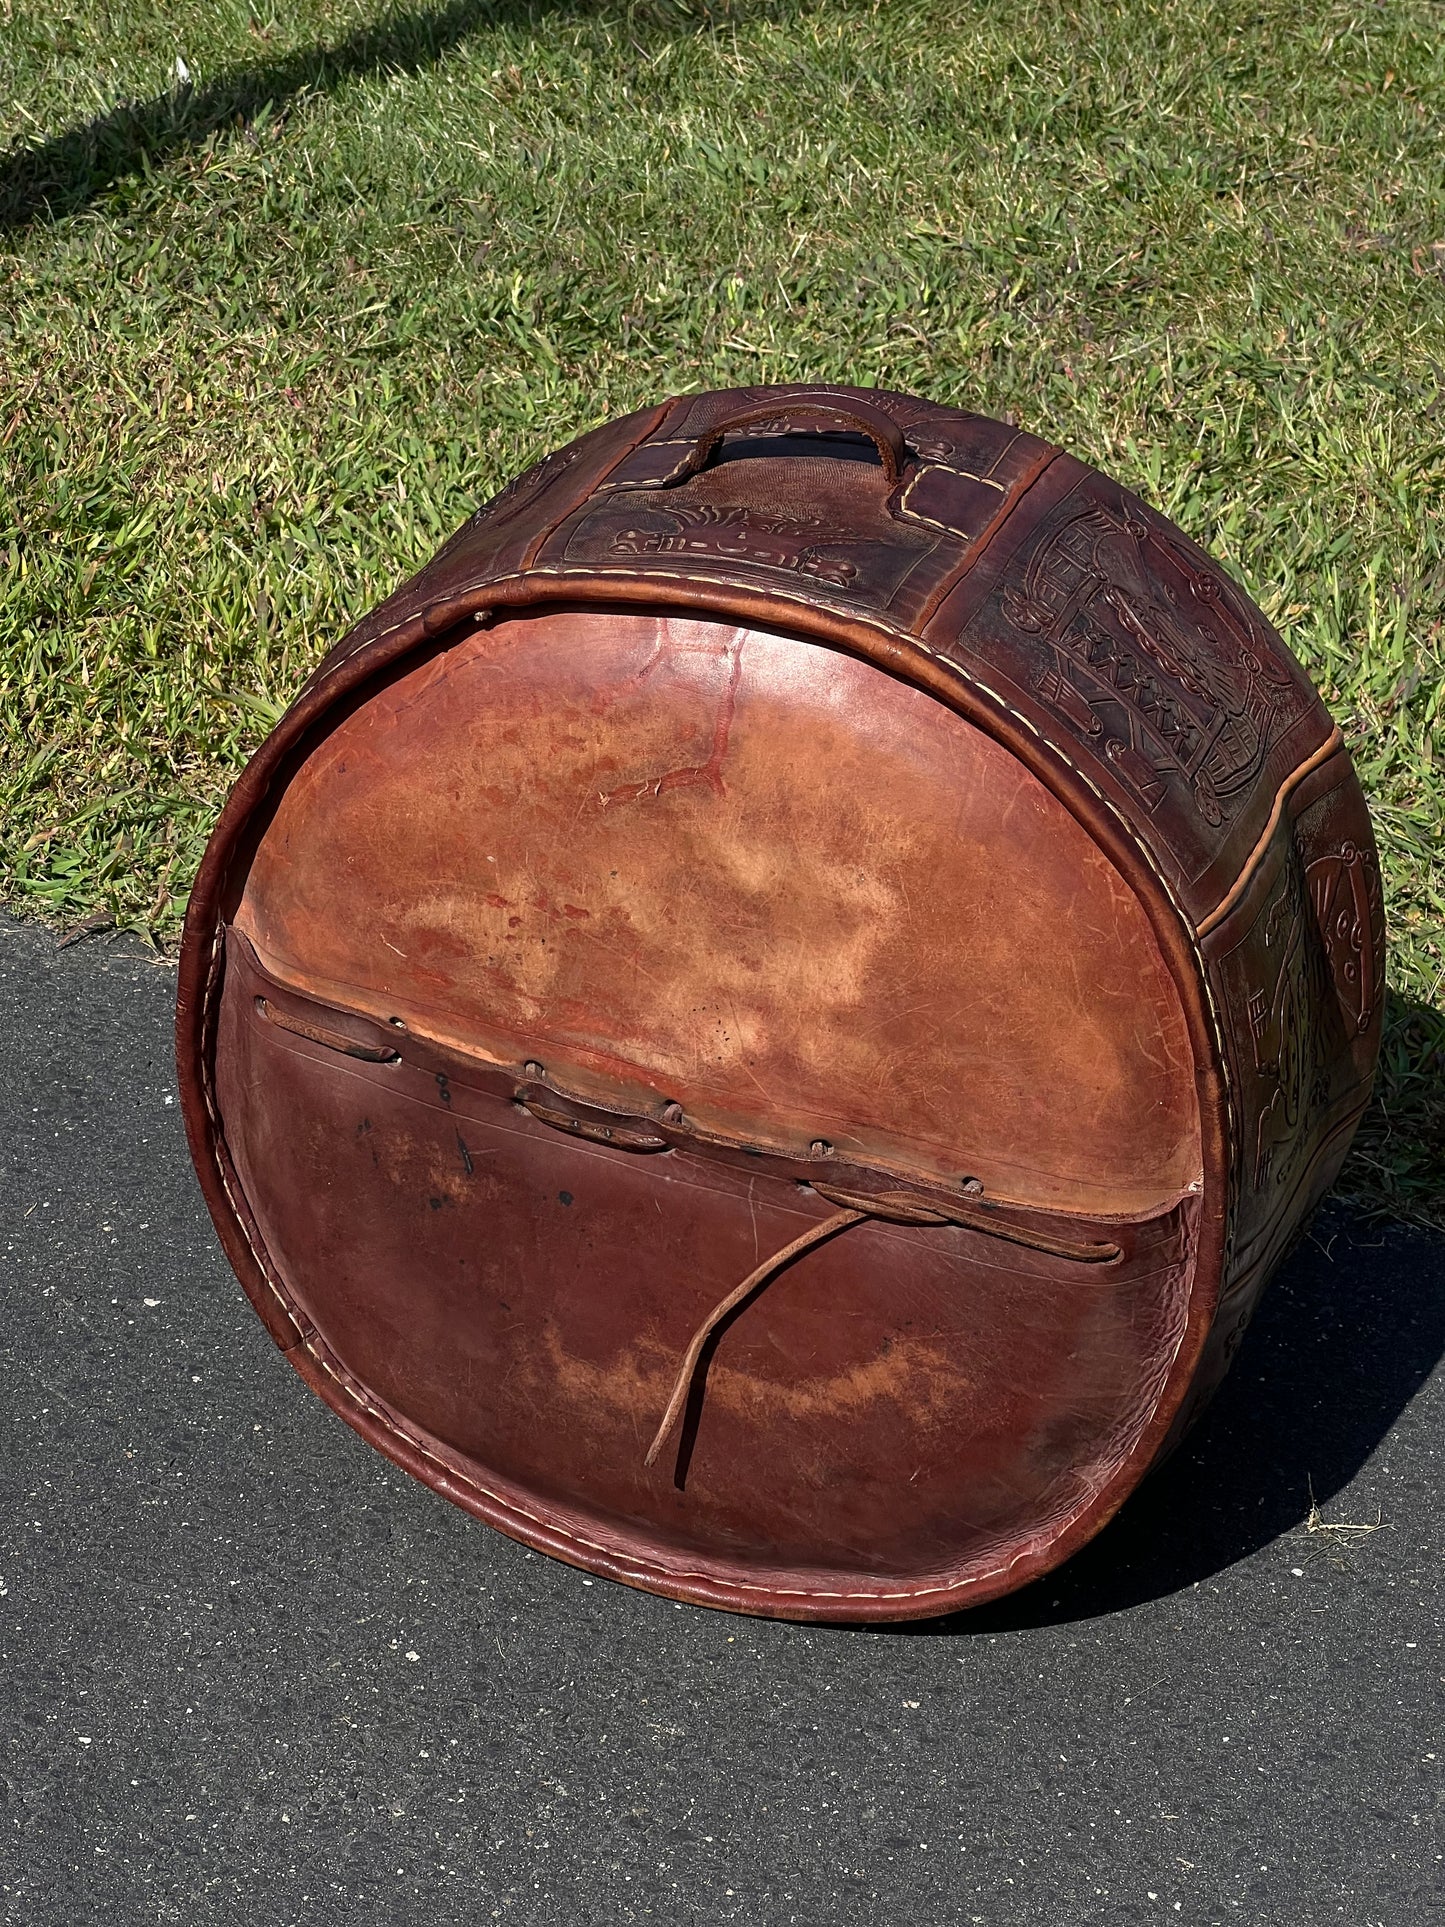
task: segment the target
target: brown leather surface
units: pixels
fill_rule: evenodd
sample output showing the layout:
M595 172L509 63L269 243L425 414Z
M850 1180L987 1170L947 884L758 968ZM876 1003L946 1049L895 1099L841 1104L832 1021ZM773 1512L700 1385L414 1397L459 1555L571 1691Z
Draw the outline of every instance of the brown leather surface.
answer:
M441 1076L404 1036L397 1065L350 1057L266 1019L258 996L297 1012L315 1009L255 967L234 938L218 1054L218 1095L239 1177L295 1307L402 1425L490 1474L519 1505L561 1505L629 1548L639 1566L664 1554L745 1561L755 1579L813 1568L821 1585L897 1581L962 1560L983 1571L1079 1508L1136 1440L1184 1330L1182 1274L1195 1198L1142 1221L1069 1217L1069 1229L1122 1243L1124 1259L1101 1269L1046 1257L965 1232L866 1225L808 1255L722 1335L687 1439L682 1483L672 1454L653 1471L642 1460L689 1332L706 1306L766 1252L833 1208L769 1163L750 1173L702 1155L632 1156L567 1138L468 1081L461 1057Z
M573 610L519 618L473 633L395 680L331 732L288 786L254 860L235 923L285 981L509 1062L539 1056L567 1088L677 1101L704 1125L794 1152L819 1137L874 1163L982 1178L989 1194L1107 1212L1147 1210L1199 1180L1201 1164L1188 1038L1175 991L1137 900L1084 831L1015 758L925 695L838 651L753 629L662 616Z
M570 576L664 585L689 604L743 591L814 616L820 609L926 645L1079 764L1131 823L1199 920L1237 874L1267 820L1277 786L1332 729L1308 680L1248 598L1197 547L1129 492L1030 435L908 397L878 396L901 424L916 462L898 490L874 463L808 454L780 459L752 426L723 462L676 488L666 484L698 437L746 401L772 399L785 425L788 400L820 391L782 387L694 397L612 424L549 458L476 515L431 564L338 646L323 670L387 631L431 612L439 629L455 602L468 612L519 571L563 590ZM950 494L955 512L931 513L915 492L922 485Z
M331 654L235 790L197 880L183 957L178 1038L188 1129L219 1234L276 1339L316 1389L383 1451L483 1518L565 1559L684 1598L806 1618L911 1617L990 1597L1049 1568L1098 1529L1218 1382L1272 1268L1341 1159L1370 1087L1384 982L1378 869L1360 789L1322 706L1261 615L1209 559L1129 494L1028 434L908 398L842 389L777 389L684 398L600 429L521 476ZM799 1255L708 1339L675 1453L642 1464L692 1332L741 1280L851 1197L938 1199L962 1224L853 1222ZM1122 1256L1103 1266L1060 1255L1108 1240Z

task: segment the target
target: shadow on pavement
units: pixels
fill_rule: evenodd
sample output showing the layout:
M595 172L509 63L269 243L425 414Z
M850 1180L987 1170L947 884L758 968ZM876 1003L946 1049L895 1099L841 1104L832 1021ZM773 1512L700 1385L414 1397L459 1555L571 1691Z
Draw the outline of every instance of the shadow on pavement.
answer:
M1322 1209L1305 1240L1270 1284L1229 1377L1199 1425L1167 1464L1148 1480L1107 1529L1063 1568L1016 1595L957 1617L896 1628L896 1632L992 1633L1093 1618L1164 1597L1207 1579L1306 1523L1312 1497L1322 1510L1361 1470L1445 1353L1445 1240L1434 1234L1373 1225L1337 1203Z
M1363 1191L1401 1217L1445 1212L1445 1008L1387 987L1380 1059L1373 1100L1363 1119L1340 1178L1339 1190L1346 1196Z

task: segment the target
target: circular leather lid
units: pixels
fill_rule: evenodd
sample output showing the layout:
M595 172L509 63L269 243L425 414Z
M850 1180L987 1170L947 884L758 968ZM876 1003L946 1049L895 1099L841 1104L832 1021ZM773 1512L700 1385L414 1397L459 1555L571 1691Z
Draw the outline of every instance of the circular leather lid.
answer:
M1176 992L1137 897L1085 831L1008 751L922 692L835 648L764 630L653 612L552 609L478 628L388 680L335 724L293 773L256 848L235 920L265 965L291 986L502 1064L544 1061L549 1082L596 1101L649 1112L675 1102L699 1125L795 1156L822 1139L850 1158L946 1180L975 1175L992 1196L1067 1210L1138 1214L1180 1195L1200 1178L1193 1056Z

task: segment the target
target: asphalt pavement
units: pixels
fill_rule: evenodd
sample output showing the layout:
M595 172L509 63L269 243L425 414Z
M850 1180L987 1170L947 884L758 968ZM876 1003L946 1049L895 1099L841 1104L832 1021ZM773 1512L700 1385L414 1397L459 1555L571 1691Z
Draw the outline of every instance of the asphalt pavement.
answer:
M10 1924L247 1922L248 1927L447 1927L489 1922L1044 1927L1143 1922L1424 1927L1445 1913L1445 1560L1445 1241L1327 1211L1271 1289L1223 1393L1189 1443L1072 1565L1012 1601L907 1630L801 1628L684 1608L570 1570L488 1531L381 1460L305 1389L267 1337L220 1254L188 1162L171 1069L172 970L103 937L57 951L54 933L0 918L0 1919Z

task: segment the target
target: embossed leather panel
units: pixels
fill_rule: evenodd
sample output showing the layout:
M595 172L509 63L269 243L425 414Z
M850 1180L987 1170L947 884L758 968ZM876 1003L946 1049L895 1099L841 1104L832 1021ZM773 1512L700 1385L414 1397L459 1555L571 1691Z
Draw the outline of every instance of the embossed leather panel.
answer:
M1260 833L1281 783L1333 728L1311 686L1240 590L1180 533L1122 489L1065 457L1053 468L1029 518L1010 530L974 577L939 608L925 638L968 671L989 678L1107 794L1161 860L1196 918L1206 915L1238 873Z
M1331 722L1304 675L1249 600L1200 550L1130 493L1036 438L981 418L903 398L838 388L823 394L883 404L896 415L908 454L901 482L891 489L842 415L787 412L821 391L778 388L776 416L723 441L721 462L677 480L700 436L767 389L690 398L616 423L546 458L485 507L418 577L372 616L322 668L424 610L484 603L486 587L522 571L565 592L599 576L743 592L912 635L999 698L1094 780L1148 844L1196 919L1207 915L1242 866L1266 823L1279 782L1331 734ZM849 440L851 460L826 451Z
M1228 1030L1239 1139L1239 1201L1234 1223L1234 1267L1248 1269L1260 1239L1281 1223L1293 1224L1335 1174L1368 1096L1383 1014L1383 919L1378 861L1348 759L1341 751L1293 796L1245 895L1205 942L1213 979L1234 1020Z

